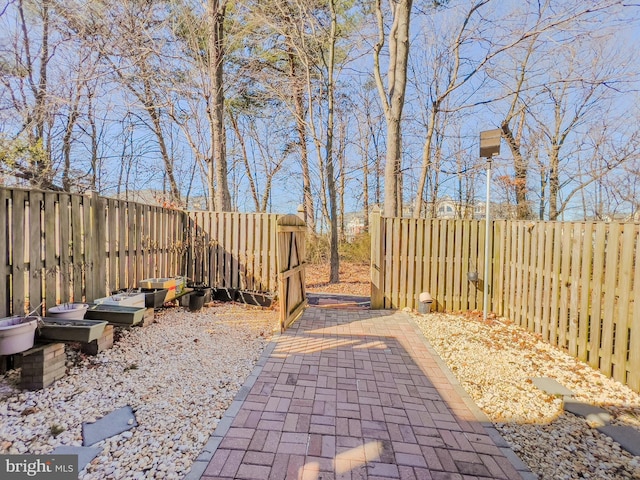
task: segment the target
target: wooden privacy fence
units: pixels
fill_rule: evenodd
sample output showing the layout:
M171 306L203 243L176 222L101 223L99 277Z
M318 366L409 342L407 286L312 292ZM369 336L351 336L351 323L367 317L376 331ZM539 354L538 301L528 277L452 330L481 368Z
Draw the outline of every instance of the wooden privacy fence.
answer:
M0 283L0 316L25 313L43 302L42 311L61 302L84 301L104 296L111 291L135 285L141 278L178 275L183 269L184 219L182 212L90 195L77 195L55 192L0 188L0 224L5 229L0 236Z
M220 212L196 211L188 213L188 226L187 238L190 246L186 274L189 278L206 283L212 287L268 292L276 292L278 281L276 231L279 214L249 214L233 212Z
M4 229L0 237L0 317L23 314L43 303L40 313L60 302L91 301L119 289L137 287L140 279L184 275L195 281L204 282L213 287L248 290L272 293L277 292L280 273L277 238L278 215L205 212L187 212L103 197L31 190L0 188L0 224ZM289 245L297 248L297 261L304 263L304 239L292 241ZM296 258L282 254L287 266L291 267Z
M372 243L372 308L418 308L418 294L428 290L434 299L433 309L444 311L482 310L484 281L489 283L489 310L541 336L544 341L559 347L607 375L640 392L640 225L611 223L492 221L489 279L484 279L484 221L393 218L383 218L373 213L370 224ZM468 272L478 272L478 281L468 281Z

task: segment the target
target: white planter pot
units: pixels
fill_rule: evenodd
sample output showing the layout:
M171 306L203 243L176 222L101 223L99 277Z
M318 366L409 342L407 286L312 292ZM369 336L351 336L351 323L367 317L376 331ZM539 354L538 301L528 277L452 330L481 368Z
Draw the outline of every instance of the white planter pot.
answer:
M24 351L33 347L38 318L36 317L9 317L0 319L0 355L10 355Z
M70 304L62 304L48 309L47 314L48 317L67 319L73 319L78 320L83 319L86 312L89 306L88 304L80 303L72 303Z

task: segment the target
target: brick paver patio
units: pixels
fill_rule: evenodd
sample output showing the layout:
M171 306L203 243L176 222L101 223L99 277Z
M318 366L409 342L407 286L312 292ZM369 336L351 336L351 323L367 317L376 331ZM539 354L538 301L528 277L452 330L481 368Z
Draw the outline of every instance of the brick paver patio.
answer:
M187 479L325 479L525 479L534 478L457 383L406 313L387 311L368 311L308 308L300 320L272 343L196 461Z

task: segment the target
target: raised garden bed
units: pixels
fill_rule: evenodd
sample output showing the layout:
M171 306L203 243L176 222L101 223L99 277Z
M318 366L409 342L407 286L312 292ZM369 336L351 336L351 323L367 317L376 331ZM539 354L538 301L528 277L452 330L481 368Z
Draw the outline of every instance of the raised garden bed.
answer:
M126 326L130 326L135 325L143 321L147 308L129 307L124 307L113 305L91 304L85 315L85 319L98 320L103 320L115 325Z
M176 295L176 278L150 278L139 281L139 287L145 289L164 289L166 292L163 302L164 303L168 302L174 299Z
M139 307L137 308L145 307L146 297L144 293L136 292L127 291L123 292L119 292L107 297L95 299L93 303L98 304L105 304L121 306Z
M166 289L175 288L176 284L176 278L147 278L139 281L139 287L146 289Z
M83 342L87 343L100 338L108 322L103 320L72 320L43 317L38 329L38 337L53 340Z
M238 292L237 289L225 288L214 288L212 291L212 295L213 299L220 301L235 301Z

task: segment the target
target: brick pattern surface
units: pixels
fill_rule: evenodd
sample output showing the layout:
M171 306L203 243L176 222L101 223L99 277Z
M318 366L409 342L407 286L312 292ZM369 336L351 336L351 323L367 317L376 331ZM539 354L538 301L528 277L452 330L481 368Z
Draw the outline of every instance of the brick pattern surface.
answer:
M339 310L309 308L296 324L278 338L276 346L231 422L202 475L201 479L350 479L517 479L524 478L505 454L506 449L478 418L421 336L408 315L399 312Z

